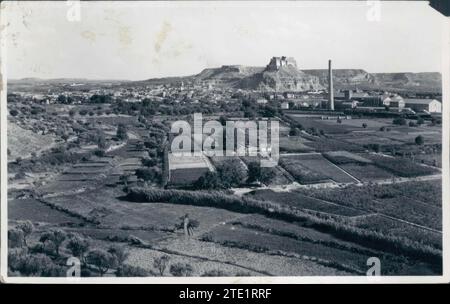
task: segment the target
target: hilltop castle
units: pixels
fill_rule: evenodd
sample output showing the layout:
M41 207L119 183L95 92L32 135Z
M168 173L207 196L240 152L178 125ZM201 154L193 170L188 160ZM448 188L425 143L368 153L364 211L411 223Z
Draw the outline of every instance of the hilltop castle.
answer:
M266 70L273 71L278 70L282 67L287 66L292 66L296 68L297 68L297 64L294 58L293 57L289 57L284 56L280 57L272 57L269 63L266 67Z

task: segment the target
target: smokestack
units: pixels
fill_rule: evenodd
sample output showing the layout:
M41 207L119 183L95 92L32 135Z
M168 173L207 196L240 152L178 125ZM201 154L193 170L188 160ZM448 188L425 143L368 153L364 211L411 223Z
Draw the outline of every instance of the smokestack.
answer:
M334 111L334 92L333 85L332 66L332 62L333 61L329 60L328 65L328 79L329 85L328 89L329 93L329 109Z

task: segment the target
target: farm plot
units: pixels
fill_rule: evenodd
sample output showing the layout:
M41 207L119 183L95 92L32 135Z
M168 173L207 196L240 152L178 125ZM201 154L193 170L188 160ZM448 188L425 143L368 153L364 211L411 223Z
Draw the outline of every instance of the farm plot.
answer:
M279 138L279 146L280 152L296 153L299 152L310 152L314 150L306 144L312 142L300 136L284 136Z
M169 154L168 160L169 164L170 177L169 181L171 184L178 185L192 184L196 181L202 176L209 171L215 170L214 168L206 156L203 155L199 156L182 156L173 154Z
M92 221L97 222L103 227L114 228L139 229L168 229L172 230L175 226L180 224L182 215L189 214L190 218L199 221L200 225L195 233L209 229L210 227L235 218L241 216L241 214L221 209L206 207L201 207L186 205L178 205L163 203L138 203L130 202L120 199L125 194L117 188L103 188L74 195L48 198L49 203L62 208Z
M339 183L349 183L357 181L338 167L334 165L324 158L319 154L300 154L298 155L283 155L281 158L280 163L283 167L286 170L290 173L301 183L312 183L315 181L323 181L329 179Z
M396 185L369 185L361 187L351 185L344 188L334 189L322 189L318 191L313 190L303 191L301 193L328 201L337 203L342 205L379 213L398 219L418 225L420 225L439 230L442 224L442 212L440 208L435 206L429 206L429 199L437 199L438 196L430 195L430 198L422 202L418 196L416 200L411 199L415 193L420 191L424 187L418 186L416 191L415 185L420 185L421 182L409 182Z
M264 190L257 190L249 193L248 196L259 200L271 201L286 205L292 206L300 209L304 209L326 213L345 216L356 216L361 215L366 213L361 211L360 211L349 208L335 204L326 202L303 195L297 192L275 192L271 190L262 189Z
M381 155L375 154L366 154L365 157L371 160L376 166L386 170L396 175L403 177L412 177L428 175L440 173L438 170L431 167L422 165L415 163L408 159Z
M103 229L95 228L66 228L67 232L77 233L91 238L102 240L110 241L129 242L131 239L136 238L148 244L154 244L160 241L170 235L169 233L160 231L150 230L128 229L109 229L101 228Z
M307 227L303 226L299 223L291 223L266 217L266 216L256 214L252 214L240 218L229 223L233 225L238 225L252 229L258 230L278 235L286 236L318 243L327 244L331 246L352 248L361 251L371 251L360 245L348 241L342 240L330 234L326 233Z
M392 178L394 175L391 173L376 166L370 164L356 163L345 163L338 166L362 182L370 182L376 180L382 180Z
M377 144L381 146L381 147L386 146L399 146L404 144L404 142L397 139L395 136L391 138L385 135L394 131L386 132L376 131L378 132L365 132L363 136L358 133L352 133L341 135L335 135L334 138L342 141L345 143L349 143L356 144L362 146L366 146L372 144Z
M324 156L329 160L335 164L340 165L340 164L355 163L363 163L368 164L372 162L360 155L346 151L331 151L329 152L323 153L323 157Z
M346 130L352 131L373 130L377 130L381 128L382 127L386 127L391 125L391 123L384 122L365 118L367 119L342 119L340 123L337 123L336 120L321 120L322 123L329 126L336 127L335 125L338 124L342 125L345 129ZM367 125L364 129L363 124Z
M74 217L50 207L34 199L16 199L14 200L8 200L8 220L29 220L33 222L42 222L54 224L80 224L84 222L81 219Z
M348 223L359 228L367 229L391 236L398 237L398 236L421 242L421 243L432 246L438 249L442 249L442 234L420 228L398 221L375 214L365 216L357 217L347 219Z
M297 122L301 124L304 129L310 129L314 128L318 130L323 130L327 134L342 134L350 132L356 129L360 129L361 128L356 128L352 126L341 124L343 123L337 123L337 119L331 120L321 120L320 118L316 118L299 116L295 114L291 114L287 116L289 116Z
M242 248L257 252L269 252L280 255L287 256L292 253L302 259L315 261L322 265L331 266L353 272L355 274L361 274L367 268L366 263L369 256L348 251L334 248L306 241L296 240L291 238L258 231L233 225L223 225L215 228L209 233L203 237L210 241L218 243L226 246Z
M234 247L219 246L215 243L192 239L187 242L180 240L175 240L165 244L163 248L174 252L186 254L204 259L209 259L221 261L224 265L233 265L243 267L235 276L248 276L252 274L254 269L259 274L280 276L317 275L349 275L350 273L330 267L318 264L313 261L291 257L267 254L259 252L254 252L247 250ZM230 274L230 271L225 272Z

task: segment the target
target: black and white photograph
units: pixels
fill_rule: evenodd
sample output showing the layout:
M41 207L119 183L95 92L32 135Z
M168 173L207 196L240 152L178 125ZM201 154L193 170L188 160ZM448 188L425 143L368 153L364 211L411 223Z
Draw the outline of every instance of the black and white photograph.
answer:
M450 87L450 19L424 1L74 1L6 1L1 3L1 278L5 283L142 282L154 283L211 282L229 283L448 282L448 240L450 211L447 207L449 190L448 107Z

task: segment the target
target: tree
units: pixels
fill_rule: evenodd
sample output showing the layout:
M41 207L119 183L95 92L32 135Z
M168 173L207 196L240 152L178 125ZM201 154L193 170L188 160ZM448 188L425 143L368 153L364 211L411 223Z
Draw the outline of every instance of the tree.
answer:
M67 236L66 232L60 229L55 229L50 231L49 231L42 234L39 240L39 241L43 243L50 242L54 247L55 252L56 256L59 256L59 249L62 243L63 243Z
M191 275L193 271L193 269L191 265L186 263L175 263L170 266L170 272L173 276L177 276L178 277L182 276L186 277Z
M106 251L102 249L96 249L89 251L86 258L87 262L88 263L94 266L100 274L100 276L103 276L110 268L114 267L115 263L115 258L113 255Z
M251 183L260 181L261 175L261 167L259 163L257 162L252 162L248 164L248 177L247 181Z
M89 245L88 241L77 235L72 235L69 240L66 246L68 250L70 250L73 255L73 256L78 257L83 263L85 260L85 254L88 250L89 249Z
M160 275L163 276L164 274L164 272L170 259L171 258L167 255L162 255L162 256L155 258L154 261L153 266L157 269L158 269Z
M9 111L10 115L14 117L18 115L20 113L15 109L13 109Z
M415 138L415 143L418 145L423 145L424 143L424 139L422 135L420 135Z
M115 259L115 263L118 267L123 265L129 254L125 249L123 246L121 246L114 244L108 248L108 253L110 253Z
M219 122L220 122L222 126L226 126L226 122L227 120L226 116L222 115L219 117Z
M221 166L218 169L219 174L222 185L226 188L237 186L247 179L247 174L240 161L232 159L234 160L228 160L223 162Z
M154 166L153 167L147 168L141 168L137 169L135 173L137 177L146 181L160 182L162 174L161 175L161 171L158 167Z
M17 226L18 229L22 230L24 236L23 240L26 247L27 245L26 238L33 232L34 228L34 226L31 221L27 220L25 221L20 221Z
M117 133L116 135L119 140L126 140L128 138L127 129L125 125L123 124L119 124L117 129Z
M11 248L18 248L22 247L25 243L24 238L25 240L24 234L22 230L17 228L13 228L8 230L8 247Z
M214 172L208 171L196 181L193 185L194 189L218 189L223 188L223 183L222 185L221 179L218 173Z

